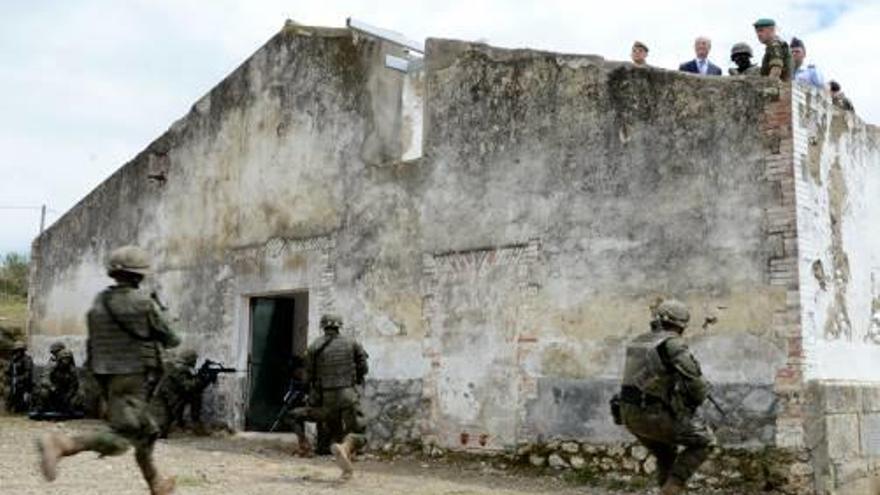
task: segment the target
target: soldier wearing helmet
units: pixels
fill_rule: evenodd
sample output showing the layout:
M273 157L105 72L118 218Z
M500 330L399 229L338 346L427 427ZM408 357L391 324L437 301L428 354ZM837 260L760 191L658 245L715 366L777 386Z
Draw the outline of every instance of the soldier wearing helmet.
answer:
M752 63L753 52L751 47L746 42L741 42L734 44L731 50L731 59L737 66L729 69L729 74L733 76L740 75L760 75L760 69L757 65Z
M78 375L73 354L61 344L61 349L56 352L52 359L51 366L42 378L37 391L34 395L34 400L32 417L50 414L56 418L82 417L82 397L80 393Z
M656 457L658 481L663 495L671 495L683 492L686 483L708 456L715 441L713 433L694 413L707 397L708 386L702 376L699 364L690 352L681 336L691 319L687 306L677 300L669 299L660 303L655 310L651 330L637 337L628 344L621 392L619 396L620 418L625 427Z
M7 365L5 372L6 386L6 407L10 412L17 413L27 412L30 406L32 390L33 390L33 360L27 353L27 346L24 342L19 340L13 343L11 360Z
M151 401L151 409L159 427L161 438L166 438L175 424L181 425L185 424L184 414L189 407L189 414L194 430L200 432L204 430L200 417L202 405L202 394L211 382L201 380L195 368L198 360L198 353L192 349L185 349L179 353L178 359L169 365L168 369Z
M107 261L107 273L116 283L101 292L95 299L87 315L88 332L87 357L88 366L100 386L103 398L107 404L109 431L69 437L58 433L48 434L38 441L43 475L49 482L57 477L57 463L61 458L85 451L93 451L105 456L120 455L133 445L139 467L152 495L166 495L174 491L174 479L161 476L154 464L152 456L154 444L159 433L147 405L153 380L162 373L161 358L162 349L178 346L180 340L167 321L161 309L139 286L150 271L149 255L138 246L125 246L112 251Z
M60 341L55 341L57 342L52 343L49 349L50 355L50 361L53 362L57 361L58 355L60 352L66 349L66 347L64 343Z
M320 322L324 334L309 347L306 359L306 370L310 387L309 399L310 407L294 409L294 417L323 423L332 442L331 449L342 472L343 478L350 478L353 474L352 458L356 451L366 445L365 428L357 386L364 384L364 378L368 371L368 356L361 345L353 339L339 334L343 324L341 317L325 313Z

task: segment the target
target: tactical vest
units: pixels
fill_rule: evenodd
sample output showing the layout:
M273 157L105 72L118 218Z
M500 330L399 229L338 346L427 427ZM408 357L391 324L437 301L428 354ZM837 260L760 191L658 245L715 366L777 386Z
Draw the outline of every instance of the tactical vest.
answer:
M157 368L161 366L161 350L158 342L150 339L151 334L149 318L152 302L144 295L132 288L111 287L99 294L96 298L88 314L88 330L89 334L88 347L91 371L96 374L123 374L144 372L148 368ZM107 310L107 306L112 312L112 316Z
M634 387L638 389L644 394L657 398L670 405L670 395L675 379L661 359L658 348L669 339L680 335L670 331L652 331L639 336L627 345L623 381L622 385Z
M352 339L340 335L323 337L313 345L313 352L317 352L329 338L333 339L319 354L314 365L315 380L323 390L353 387L356 383L355 343Z

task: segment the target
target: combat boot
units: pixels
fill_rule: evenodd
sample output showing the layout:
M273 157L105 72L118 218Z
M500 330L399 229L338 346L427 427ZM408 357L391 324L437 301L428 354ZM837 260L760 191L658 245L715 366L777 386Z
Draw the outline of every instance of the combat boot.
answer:
M176 483L176 478L172 476L170 477L161 477L157 476L154 480L150 482L150 491L151 495L169 495L174 492Z
M342 479L350 479L353 475L352 457L355 450L355 443L354 439L351 435L347 435L342 443L335 443L331 445L331 451L335 457L335 461L342 471Z
M57 464L62 457L77 453L79 450L75 441L67 436L55 433L48 433L37 441L37 447L40 457L40 465L43 476L48 481L54 481L57 476Z
M661 490L660 495L678 495L684 493L685 489L685 485L674 477L670 477L664 484Z
M313 456L313 451L312 446L304 434L303 436L297 435L297 447L293 454L305 458L309 458Z

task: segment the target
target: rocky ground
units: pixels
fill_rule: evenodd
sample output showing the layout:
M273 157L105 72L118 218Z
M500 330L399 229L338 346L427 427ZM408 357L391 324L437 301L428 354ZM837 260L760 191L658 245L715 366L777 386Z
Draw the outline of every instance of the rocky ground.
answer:
M158 443L157 452L160 467L178 477L179 494L318 494L323 493L368 495L421 494L465 495L572 494L615 495L651 492L646 490L613 490L608 487L587 486L583 480L560 474L536 476L532 473L494 467L478 461L455 462L448 459L430 462L413 458L392 460L371 457L357 464L359 471L353 480L341 484L336 467L329 458L302 459L291 457L275 445L250 439L217 435L210 437L178 437ZM94 454L86 453L67 459L61 466L59 477L52 485L42 480L37 467L34 439L46 431L81 432L101 427L97 422L39 423L20 418L0 417L0 493L20 495L37 494L108 494L118 495L147 493L131 455L98 460Z

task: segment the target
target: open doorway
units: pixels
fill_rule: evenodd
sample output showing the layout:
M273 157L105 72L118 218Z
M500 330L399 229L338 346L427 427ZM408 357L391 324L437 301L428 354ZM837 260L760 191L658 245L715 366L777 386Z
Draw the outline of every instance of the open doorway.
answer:
M249 394L245 425L246 429L252 431L268 431L273 423L283 404L283 398L287 389L291 372L291 363L293 356L301 356L305 354L308 336L308 292L295 292L293 293L255 297L250 298L250 324L251 338L248 371Z

